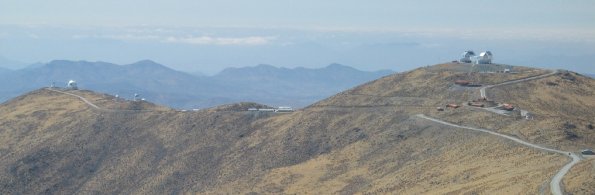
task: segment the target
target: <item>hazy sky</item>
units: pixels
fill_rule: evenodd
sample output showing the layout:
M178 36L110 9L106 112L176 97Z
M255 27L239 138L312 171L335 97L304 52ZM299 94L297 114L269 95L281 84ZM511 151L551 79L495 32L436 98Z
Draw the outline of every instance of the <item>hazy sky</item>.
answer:
M86 26L91 25L147 25L200 26L300 27L323 28L333 27L344 28L375 28L384 29L416 27L421 28L467 28L471 27L490 28L566 28L595 29L595 2L591 0L501 0L497 1L485 0L432 1L426 0L375 0L371 1L339 0L301 0L297 1L269 0L219 0L215 1L193 0L64 0L2 0L0 4L0 24L41 24Z
M576 70L595 72L588 62L595 59L595 0L502 0L498 1L476 0L443 1L415 0L377 0L373 1L331 0L320 1L308 0L291 1L275 0L220 0L214 1L192 0L26 0L0 0L0 57L26 63L56 59L99 60L129 63L139 58L153 59L179 69L194 71L215 72L227 66L243 66L267 63L282 66L320 66L335 62L356 66L363 69L392 68L404 64L416 66L451 59L465 49L485 49L505 51L510 42L510 51L529 50L528 58L541 59L545 56L557 55L564 59L546 66L557 67L570 60ZM435 56L417 62L411 56L416 52L436 52ZM395 55L378 55L366 53L366 48L372 48L377 52L391 53ZM504 57L499 59L512 59L511 63L528 61ZM581 52L564 55L568 50ZM90 52L85 53L81 48L90 48ZM266 56L265 50L276 57ZM352 54L363 54L356 59ZM445 47L458 42L458 46ZM578 60L572 63L573 55ZM396 58L382 60L376 58ZM209 56L196 56L205 53Z

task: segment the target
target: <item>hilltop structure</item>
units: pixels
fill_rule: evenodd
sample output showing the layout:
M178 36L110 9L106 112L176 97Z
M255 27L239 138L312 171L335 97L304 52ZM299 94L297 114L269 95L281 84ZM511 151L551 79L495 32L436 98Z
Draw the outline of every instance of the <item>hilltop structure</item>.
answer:
M67 87L65 88L69 89L76 90L78 89L77 82L73 80L71 80L67 83Z
M493 55L491 51L486 51L479 54L481 55L477 56L476 56L475 52L471 50L470 50L463 52L460 59L459 58L458 62L463 63L485 64L491 64L493 59Z
M459 60L459 62L464 63L472 63L472 58L475 57L475 53L471 50L469 50L464 52L463 52L462 56Z
M490 51L486 51L481 53L480 54L476 59L475 63L478 64L490 64L492 63L493 55Z

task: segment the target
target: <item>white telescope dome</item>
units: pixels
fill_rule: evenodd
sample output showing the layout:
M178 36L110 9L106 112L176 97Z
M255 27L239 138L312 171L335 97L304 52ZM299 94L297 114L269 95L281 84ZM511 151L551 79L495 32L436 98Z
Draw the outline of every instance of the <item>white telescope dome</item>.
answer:
M493 55L492 52L488 51L487 51L480 53L480 54L477 58L476 63L479 64L491 64L493 59Z
M462 56L461 57L459 60L459 62L466 63L470 63L472 62L472 58L476 55L475 54L473 51L470 50L468 51L463 52Z
M72 80L68 80L70 81L67 83L67 88L72 89L78 89L76 81Z
M486 52L483 52L479 55L482 57L491 57L492 55L493 54L489 51L484 51Z

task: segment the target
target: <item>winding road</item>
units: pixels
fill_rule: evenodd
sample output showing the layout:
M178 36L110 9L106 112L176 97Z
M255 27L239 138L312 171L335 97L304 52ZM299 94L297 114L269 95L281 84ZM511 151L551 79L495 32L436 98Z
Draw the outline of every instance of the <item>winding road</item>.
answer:
M485 87L480 88L481 99L482 98L487 98L486 89L494 87L506 85L523 82L532 80L539 79L551 76L559 72L557 69L556 71L552 71L551 73L544 74L536 76L529 77L522 79L509 81L493 85L483 86Z
M560 183L564 176L569 171L571 167L578 163L581 159L577 154L570 152L552 149L526 142L517 138L506 135L500 134L492 131L470 127L466 127L453 124L428 117L421 115L417 115L419 117L436 122L447 125L462 128L484 132L509 139L527 146L551 152L559 153L572 158L572 161L568 163L560 169L552 179L550 183L550 187L552 194L557 195L561 195L563 194ZM509 81L493 85L483 86L485 87L480 88L480 93L482 98L487 98L486 89L495 87L529 81L543 78L551 76L560 72L556 70L549 73L540 75L517 80Z
M571 157L573 159L565 165L555 174L550 183L550 187L552 194L557 195L562 195L563 193L562 189L560 184L563 178L574 165L578 163L582 159L576 154L571 152L548 148L527 142L515 137L509 136L485 129L464 126L458 125L437 119L426 116L422 114L417 114L416 117L445 125L463 129L466 129L486 133L508 139L531 148L535 148L541 150L560 154ZM487 98L486 89L494 87L517 83L538 79L550 76L559 72L554 70L553 72L541 75L526 78L517 80L509 81L493 85L484 86L480 89L480 93L482 98ZM57 90L49 88L45 88L51 91L68 95L73 96L78 98L88 105L95 109L107 111L115 111L113 110L105 109L98 106L89 101L85 98L81 96L71 93ZM350 108L354 108L351 105Z
M85 103L94 109L106 112L119 112L124 113L128 112L128 113L132 112L136 113L141 112L154 111L152 110L137 110L117 109L112 109L102 108L96 105L85 98L79 95L63 91L50 88L44 88L47 89L47 90L55 92L60 93L78 98Z
M426 116L422 114L418 114L417 117L428 120L445 125L465 129L486 133L508 139L526 146L529 147L545 151L550 152L561 154L565 156L569 156L572 160L561 168L552 178L550 182L550 189L552 194L557 195L562 195L563 191L561 186L561 182L563 178L574 165L578 163L582 159L576 154L568 151L564 151L545 147L524 141L518 138L507 135L502 134L492 131L485 129L470 127L462 126L450 123L437 119ZM544 74L525 78L516 80L509 81L497 84L485 86L480 89L481 97L486 97L487 99L486 89L495 87L529 81L543 78L548 77L554 75L560 71L555 70L549 73ZM337 106L329 106L335 108L347 108L351 109L356 108L371 107L369 108L386 107L392 107L396 105L388 105L386 106L343 106L345 107Z
M492 131L484 129L464 126L454 124L437 119L426 116L422 114L418 114L417 117L428 120L445 125L454 127L476 131L482 132L508 139L526 146L542 150L549 152L558 153L566 156L570 156L572 159L572 161L568 163L558 171L552 179L550 183L550 187L552 194L557 195L563 195L562 190L560 185L561 181L565 174L569 171L571 167L578 163L580 161L580 157L576 154L571 152L558 150L545 147L530 143L514 137L507 135L502 134Z
M108 109L103 109L92 103L85 98L81 96L71 93L66 92L53 89L49 88L46 88L46 89L51 91L60 93L76 97L80 99L85 103L90 106L96 109L102 110L106 110Z

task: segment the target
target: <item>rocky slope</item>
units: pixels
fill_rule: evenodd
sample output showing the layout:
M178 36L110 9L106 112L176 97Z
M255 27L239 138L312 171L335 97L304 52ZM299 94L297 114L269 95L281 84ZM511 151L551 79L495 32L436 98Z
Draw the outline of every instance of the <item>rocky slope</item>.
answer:
M594 132L586 126L595 116L594 80L572 73L565 72L542 79L488 90L489 97L497 101L504 101L536 113L533 120L501 115L468 106L438 112L435 108L450 103L460 104L479 97L479 88L455 86L453 80L468 79L480 84L490 84L543 74L547 71L516 66L517 74L502 74L468 73L469 68L462 64L442 64L392 75L364 84L292 113L270 113L241 111L248 103L226 106L194 112L179 112L147 103L135 111L116 111L133 106L135 102L118 102L112 97L85 91L73 91L111 111L103 111L91 108L75 97L42 89L27 94L0 105L0 194L73 193L96 193L157 194L182 192L216 194L226 193L303 194L329 193L348 194L358 193L371 194L433 194L456 193L526 194L549 193L549 180L568 160L565 156L528 148L508 140L476 132L439 125L413 116L420 113L459 124L487 128L549 147L575 151L580 148L595 147ZM595 172L595 161L585 160L571 170L564 182L567 192L589 194L595 192L592 176Z

